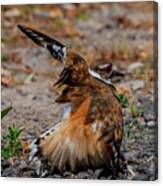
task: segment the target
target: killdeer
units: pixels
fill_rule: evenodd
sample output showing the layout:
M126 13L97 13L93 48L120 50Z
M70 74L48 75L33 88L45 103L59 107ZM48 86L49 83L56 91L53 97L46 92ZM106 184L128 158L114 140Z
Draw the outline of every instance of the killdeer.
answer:
M106 84L106 85L108 84L113 87L114 87L113 83L118 83L125 75L116 68L118 67L115 66L106 59L101 58L97 58L88 68L89 74L91 75L98 80L99 80ZM62 116L63 118L63 119L68 117L70 113L71 109L71 105L70 104L66 104L64 107Z
M112 66L114 65L106 59L100 58L98 59L97 59L90 65L89 69L89 73L96 78L100 80L101 80L107 84L110 84L118 82L125 76L123 73L118 70L116 66Z
M65 104L69 103L69 106L65 109L67 113L66 113L61 122L58 123L32 142L30 147L31 151L30 156L30 161L34 157L39 154L47 159L52 167L56 168L61 171L68 169L74 172L78 170L92 167L95 168L105 167L113 171L113 175L116 171L117 163L120 157L120 148L123 136L123 121L121 105L116 95L116 91L110 80L115 76L116 76L111 64L101 65L97 67L93 65L89 67L85 59L68 48L55 39L25 26L18 25L18 27L23 33L37 44L47 49L53 57L63 64L64 68L54 85L57 89L64 86L64 87L60 95L56 99L57 103ZM100 74L103 70L106 71L107 77Z

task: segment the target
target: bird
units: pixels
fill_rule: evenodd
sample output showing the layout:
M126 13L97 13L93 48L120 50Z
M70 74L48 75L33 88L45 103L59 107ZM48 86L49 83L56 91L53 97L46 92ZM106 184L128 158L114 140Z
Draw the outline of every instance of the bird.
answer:
M118 70L118 68L114 65L107 59L103 58L97 58L99 59L95 59L93 63L91 63L89 70L90 74L96 78L100 79L107 84L117 83L118 82L125 77L124 73Z
M54 102L66 105L64 115L61 121L56 124L33 141L30 146L30 153L29 157L30 161L38 155L45 158L49 162L51 167L56 168L60 171L68 170L75 172L89 168L99 168L104 167L114 175L117 175L117 168L119 161L121 158L121 145L123 138L123 120L122 107L116 93L116 89L111 81L113 77L124 75L113 69L111 62L104 65L99 65L99 60L97 60L97 65L89 66L87 61L80 55L57 40L53 37L44 34L34 29L22 25L18 25L18 28L29 38L38 45L48 50L54 59L58 60L64 67L53 86L58 90L58 89L62 88L62 90ZM104 70L108 74L107 78L99 73Z

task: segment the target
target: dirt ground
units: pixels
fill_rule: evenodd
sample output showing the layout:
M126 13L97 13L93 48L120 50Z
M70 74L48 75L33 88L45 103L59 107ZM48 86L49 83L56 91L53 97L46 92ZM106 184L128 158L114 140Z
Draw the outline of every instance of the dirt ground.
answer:
M124 117L124 127L125 131L122 149L128 162L128 174L120 176L116 179L144 180L154 180L157 176L157 125L155 80L157 80L156 72L155 68L157 64L154 54L155 45L154 12L154 3L119 3L97 4L77 4L20 6L2 6L1 61L2 73L1 86L1 105L2 109L12 105L13 109L2 121L2 136L6 133L8 129L13 123L19 128L23 129L21 136L22 139L31 140L40 135L43 131L59 121L62 113L63 106L54 102L57 94L52 87L63 67L53 59L47 51L35 45L19 31L16 24L22 24L39 30L55 37L79 53L86 58L89 64L93 62L96 58L102 57L110 61L126 74L126 77L115 86L128 97L129 103L128 107L123 109ZM39 174L35 167L30 168L25 159L6 160L2 158L2 176L36 177L71 178L110 179L110 176L101 174L101 170L89 170L75 174L67 172L62 175L45 167ZM133 106L137 108L137 112L143 109L142 113L134 115Z

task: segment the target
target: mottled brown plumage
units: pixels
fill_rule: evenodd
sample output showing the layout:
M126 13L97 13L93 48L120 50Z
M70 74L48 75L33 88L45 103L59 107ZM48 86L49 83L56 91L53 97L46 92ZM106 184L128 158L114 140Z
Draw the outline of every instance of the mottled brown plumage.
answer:
M68 49L57 41L40 33L20 25L19 27L27 36L40 45L48 49L53 56L64 64L64 68L54 85L57 89L63 86L62 92L56 100L59 103L69 103L71 108L70 115L45 133L41 135L39 139L34 142L31 148L35 147L39 150L37 152L41 154L51 162L51 166L58 168L60 170L69 169L73 171L90 167L107 167L113 171L117 164L116 158L120 158L120 147L123 136L123 121L121 105L116 96L116 90L112 85L102 81L92 76L87 65L87 63L82 57ZM57 56L57 52L59 52L59 56Z

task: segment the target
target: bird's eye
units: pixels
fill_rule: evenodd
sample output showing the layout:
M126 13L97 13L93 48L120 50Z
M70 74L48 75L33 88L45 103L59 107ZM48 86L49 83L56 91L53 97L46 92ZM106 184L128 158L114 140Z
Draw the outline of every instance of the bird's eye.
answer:
M100 71L104 71L108 73L110 73L112 70L112 64L110 63L108 64L99 65L98 68Z

